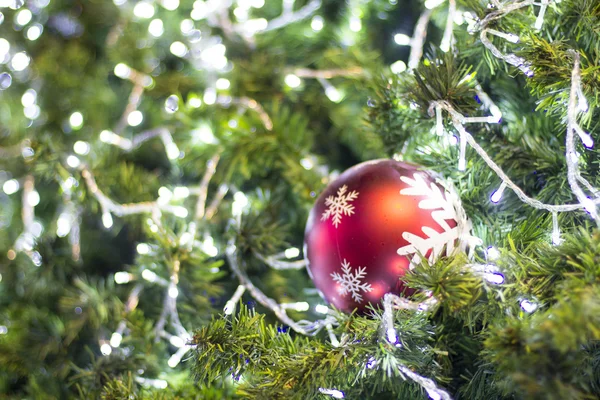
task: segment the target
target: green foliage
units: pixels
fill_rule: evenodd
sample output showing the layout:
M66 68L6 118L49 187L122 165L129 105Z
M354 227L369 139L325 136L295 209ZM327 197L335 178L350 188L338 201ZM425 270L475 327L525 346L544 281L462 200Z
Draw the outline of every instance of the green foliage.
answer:
M399 363L407 363L413 368L434 373L436 367L432 360L433 353L428 344L430 340L430 328L424 318L406 313L399 313L396 320L402 346L395 347L381 340L379 328L381 317L378 313L372 318L354 316L341 318L342 346L335 347L319 339L313 339L290 334L289 329L265 324L264 317L241 305L240 312L232 319L219 318L195 333L193 343L197 348L192 370L200 383L219 381L229 377L240 382L236 392L247 398L300 399L317 398L321 387L334 387L344 392L347 398L363 398L367 395L395 398L400 395L415 399L422 398L422 393L414 384L404 383L398 370Z
M149 19L134 16L136 2L80 1L24 2L32 11L32 21L22 27L14 21L20 11L3 6L0 36L10 42L9 55L0 61L1 72L11 73L13 83L0 91L0 189L11 178L20 182L20 190L12 195L0 190L0 390L3 399L97 398L102 399L325 399L319 388L343 390L346 399L426 399L428 394L399 371L400 364L431 379L458 400L591 399L600 397L600 235L584 212L560 213L561 246L550 245L551 215L526 206L508 189L499 205L490 203L489 196L502 182L477 154L468 148L466 171L457 171L458 148L448 140L456 134L444 112L445 135L437 137L430 103L443 100L468 117L489 115L476 94L475 77L502 112L502 124L468 124L467 129L492 158L528 195L551 205L574 202L566 177L565 152L566 110L575 50L581 56L582 85L590 110L577 118L597 143L600 136L600 2L593 0L565 0L549 4L541 31L533 28L540 4L521 8L491 22L489 28L520 35L519 44L488 35L501 52L525 57L535 74L529 78L493 55L465 25L453 25L454 48L445 55L436 50L448 17L446 2L432 10L423 60L415 70L391 75L388 64L408 58L409 47L394 44L393 34L411 32L423 5L421 1L322 2L314 15L322 18L323 28L312 29L313 14L282 28L247 37L236 24L244 12L255 22L280 16L284 3L267 0L262 7L239 8L206 18L191 18L193 8L209 7L203 2L182 2L177 10L166 10L167 1L151 2L155 14ZM436 171L454 183L477 236L501 253L495 261L479 248L472 260L459 253L417 266L403 278L414 291L413 302L435 296L439 303L427 312L393 311L400 347L389 344L382 329L382 310L375 306L367 315L337 315L333 330L342 345L334 347L325 331L306 338L281 325L272 313L245 295L236 315L216 317L238 285L222 254L233 234L242 268L257 286L278 302L307 301L311 307L305 312L288 311L296 319L316 320L315 305L322 303L304 270L282 271L268 269L258 256L275 255L292 246L301 248L307 213L333 173L362 161L393 155ZM208 189L209 203L225 185L229 191L211 217L185 219L162 213L115 217L112 229L103 229L100 203L77 169L65 162L79 140L90 144L90 154L77 154L92 172L102 193L119 204L155 201L159 190L188 186L197 191L209 160L217 153L221 159ZM190 350L174 369L166 362L179 348L156 332L171 279L178 281L177 312L182 325L195 330ZM98 140L100 132L113 129L129 141L149 128L167 127L183 156L171 161L159 136L129 151ZM124 114L134 83L114 75L119 62L153 78L136 107L145 115L141 125L129 127ZM22 185L30 174L41 199L33 216L42 228L32 248L16 246L24 236ZM206 45L225 44L228 65L220 71L206 65L192 41L198 33ZM595 187L600 186L600 150L579 147L581 174ZM458 9L482 19L496 11L487 0L457 0ZM250 200L238 231L229 230L236 191L243 191ZM491 284L468 266L473 263L497 265L505 280L501 285ZM334 70L327 82L302 75L299 88L286 84L286 76L300 71ZM219 77L229 79L230 87L218 90L219 102L212 104L203 96ZM124 327L122 343L104 357L99 349L119 327ZM34 89L40 116L29 119L23 93ZM57 236L58 220L66 211L75 211L68 236ZM10 57L23 50L32 58L25 71L14 71ZM194 211L198 192L168 201ZM179 111L169 114L163 104L172 93L179 97ZM178 40L189 46L186 57L175 56L169 47ZM28 29L39 22L45 29L37 40L27 39ZM68 120L74 111L82 112L84 125L72 128ZM148 34L154 19L164 23L161 36ZM128 283L114 284L116 273L127 271ZM334 85L340 98L326 96L326 84ZM152 271L159 279L148 283L143 271ZM349 24L359 18L363 27L355 33ZM296 12L312 0L293 1ZM149 251L135 252L139 243L147 243ZM19 143L32 147L20 157ZM274 125L269 129L261 109ZM190 22L198 32L186 33Z

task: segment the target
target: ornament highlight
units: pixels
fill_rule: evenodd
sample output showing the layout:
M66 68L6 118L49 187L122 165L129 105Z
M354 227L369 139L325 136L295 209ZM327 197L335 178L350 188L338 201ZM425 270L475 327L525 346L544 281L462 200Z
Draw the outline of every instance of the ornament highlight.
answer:
M317 200L308 218L305 233L305 254L309 273L315 285L325 299L342 311L364 310L368 304L377 305L386 293L411 294L401 278L424 257L431 263L444 254L449 255L458 248L464 250L478 240L469 234L471 226L456 194L448 184L444 184L435 174L412 164L385 159L366 162L355 166L343 173L324 190Z

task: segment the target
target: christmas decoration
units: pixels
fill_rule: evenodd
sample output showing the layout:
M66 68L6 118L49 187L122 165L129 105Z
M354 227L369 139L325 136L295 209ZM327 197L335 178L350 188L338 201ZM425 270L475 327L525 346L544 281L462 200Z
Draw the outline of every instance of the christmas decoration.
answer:
M305 252L308 262L308 271L316 286L325 298L337 308L350 313L354 309L364 310L368 304L377 305L386 293L402 294L410 292L401 279L413 265L419 262L424 255L432 263L442 254L450 255L457 246L465 248L470 238L469 225L456 194L449 190L430 172L422 170L419 166L392 160L375 160L352 167L331 183L318 199L309 216L305 233Z

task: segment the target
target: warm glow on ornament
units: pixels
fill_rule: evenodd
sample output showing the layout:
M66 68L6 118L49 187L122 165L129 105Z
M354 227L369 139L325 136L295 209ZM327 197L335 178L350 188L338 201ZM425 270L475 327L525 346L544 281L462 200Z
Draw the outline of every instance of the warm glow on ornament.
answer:
M368 304L377 305L386 293L409 294L402 278L423 256L433 263L441 254L449 255L458 247L465 249L470 237L470 224L465 215L457 195L449 191L433 173L424 170L419 166L392 160L376 160L357 165L346 171L328 186L318 199L309 216L305 233L305 253L308 263L308 271L315 285L325 299L337 308L349 313L356 308L362 311Z

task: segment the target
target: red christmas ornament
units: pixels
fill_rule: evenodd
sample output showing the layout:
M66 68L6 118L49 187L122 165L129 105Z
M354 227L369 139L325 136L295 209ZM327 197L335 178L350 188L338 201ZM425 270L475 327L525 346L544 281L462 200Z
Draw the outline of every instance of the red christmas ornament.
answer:
M401 277L423 256L433 262L444 250L448 255L457 247L466 248L467 240L472 238L469 233L470 225L455 193L446 189L433 173L422 170L419 166L392 160L375 160L354 166L343 173L325 189L318 199L309 216L305 232L305 255L308 261L308 271L315 285L325 299L337 308L349 313L356 308L362 311L368 304L377 305L386 293L402 294L407 291Z

